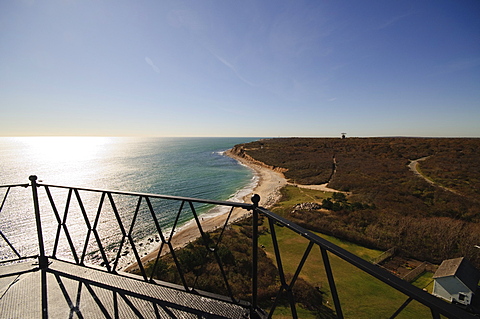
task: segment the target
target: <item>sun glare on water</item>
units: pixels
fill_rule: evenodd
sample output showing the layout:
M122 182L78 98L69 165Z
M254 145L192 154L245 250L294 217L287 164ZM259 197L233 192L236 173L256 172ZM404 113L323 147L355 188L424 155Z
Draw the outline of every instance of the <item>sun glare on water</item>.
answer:
M24 162L24 166L20 166L22 174L26 173L38 175L39 179L60 183L71 183L74 185L87 183L91 183L100 174L106 153L111 151L112 138L106 137L28 137L24 138L18 138L15 142L24 145L20 148L27 151L17 160Z
M29 147L32 153L31 155L38 161L52 163L79 162L95 159L97 157L103 152L103 146L111 139L107 137L33 137L25 140Z

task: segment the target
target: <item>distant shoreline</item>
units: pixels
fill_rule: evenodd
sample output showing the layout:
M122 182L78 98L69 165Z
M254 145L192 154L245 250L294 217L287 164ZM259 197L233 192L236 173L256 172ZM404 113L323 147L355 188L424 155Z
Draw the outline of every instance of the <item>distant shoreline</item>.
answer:
M271 169L249 160L241 157L233 153L231 148L225 152L224 155L234 159L253 170L258 177L257 185L253 187L253 191L243 197L243 202L250 202L250 199L253 194L258 194L261 200L259 205L266 208L271 207L281 198L280 189L287 185L287 180L282 173ZM180 249L201 236L193 219L192 220L178 230L173 237L171 242L174 249ZM204 232L209 232L223 226L228 216L228 212L202 219L202 227ZM240 208L235 208L230 218L230 223L246 217L250 212ZM143 265L156 259L159 253L160 245L141 259ZM137 263L133 263L125 268L123 271L130 272L138 269ZM168 253L168 248L164 247L162 254Z

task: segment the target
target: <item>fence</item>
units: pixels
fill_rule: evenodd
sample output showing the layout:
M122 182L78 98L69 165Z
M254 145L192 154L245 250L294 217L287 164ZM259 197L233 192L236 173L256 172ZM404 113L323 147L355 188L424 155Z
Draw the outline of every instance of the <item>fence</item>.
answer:
M371 260L371 264L372 263L376 265L381 263L387 259L393 256L396 252L395 247L392 247L377 257Z
M403 275L402 279L408 282L411 282L419 276L424 272L428 264L427 262L423 262L423 263L419 265L419 266L412 270L404 276Z
M221 235L217 243L212 243L203 228L198 207L222 207L227 208L225 224L222 228L222 232L226 229L234 208L252 211L252 270L250 313L251 318L272 317L280 304L280 299L286 296L292 318L298 318L298 308L293 291L308 257L319 254L321 258L336 317L343 318L345 305L349 303L348 296L341 301L330 259L337 257L406 296L406 300L391 314L391 318L396 317L414 300L428 308L432 318L439 318L443 315L449 318L475 318L468 313L435 297L363 259L335 245L311 232L268 210L258 206L260 198L256 195L252 197L252 204L209 200L172 196L94 189L42 184L37 182L36 176L30 176L30 184L21 184L0 186L5 191L0 211L0 217L11 189L20 187L31 188L36 232L36 239L29 239L36 242L38 253L24 256L15 246L6 233L0 230L1 236L14 257L2 261L2 263L28 258L37 258L41 271L49 268L49 260L62 259L84 267L90 267L88 261L94 260L102 264L105 272L119 274L119 263L128 245L140 270L144 282L155 283L153 276L147 275L142 263L137 234L141 233L137 221L141 219L149 219L148 225L153 225L154 235L159 237L160 248L156 257L156 263L164 249L172 256L185 291L196 295L200 293L186 279L178 262L178 253L172 245L172 239L186 213L193 219L206 250L213 254L228 292L226 297L233 303L240 303L232 291L217 249L221 241ZM258 280L259 224L260 215L266 220L268 225L268 234L272 243L279 281L277 295L265 311L261 309L258 298L259 284ZM276 232L279 226L291 231L306 242L306 248L294 271L291 280L287 276ZM168 203L173 216L173 224L167 227L159 218L158 203ZM87 203L84 198L94 194L99 205ZM105 231L113 225L117 228L114 233ZM77 224L83 224L81 230L75 229ZM42 290L42 295L48 295L47 290ZM106 243L105 238L110 238L112 242ZM40 189L44 191L43 195L39 195ZM58 198L65 198L63 202Z

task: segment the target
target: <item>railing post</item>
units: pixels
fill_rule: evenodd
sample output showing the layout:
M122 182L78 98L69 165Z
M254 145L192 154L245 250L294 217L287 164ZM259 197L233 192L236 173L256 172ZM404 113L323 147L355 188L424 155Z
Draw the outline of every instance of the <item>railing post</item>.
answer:
M37 176L32 174L29 178L30 182L31 181L33 200L35 216L37 230L39 250L39 268L43 269L48 267L48 261L45 255L45 251L44 246L42 229L39 204L37 186L36 179L37 181Z
M36 181L38 176L32 175L28 178L31 182L33 199L38 238L39 250L39 261L38 261L41 274L42 306L42 319L48 319L48 305L47 282L47 276L48 260L45 254L44 244L43 239L43 234L41 225L41 221L37 185Z
M260 196L258 194L254 194L251 198L253 204L252 227L252 302L251 317L256 319L256 311L258 307L258 277L257 279L258 271L258 212L257 208L260 200Z

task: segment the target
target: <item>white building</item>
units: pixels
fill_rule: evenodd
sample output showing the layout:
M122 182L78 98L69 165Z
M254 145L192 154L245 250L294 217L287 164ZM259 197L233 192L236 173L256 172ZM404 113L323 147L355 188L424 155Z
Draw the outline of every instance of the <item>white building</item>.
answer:
M433 277L434 281L434 285L432 294L451 302L462 304L466 306L470 305L474 295L477 290L480 277L480 273L468 260L463 257L452 259L444 260L435 273Z

